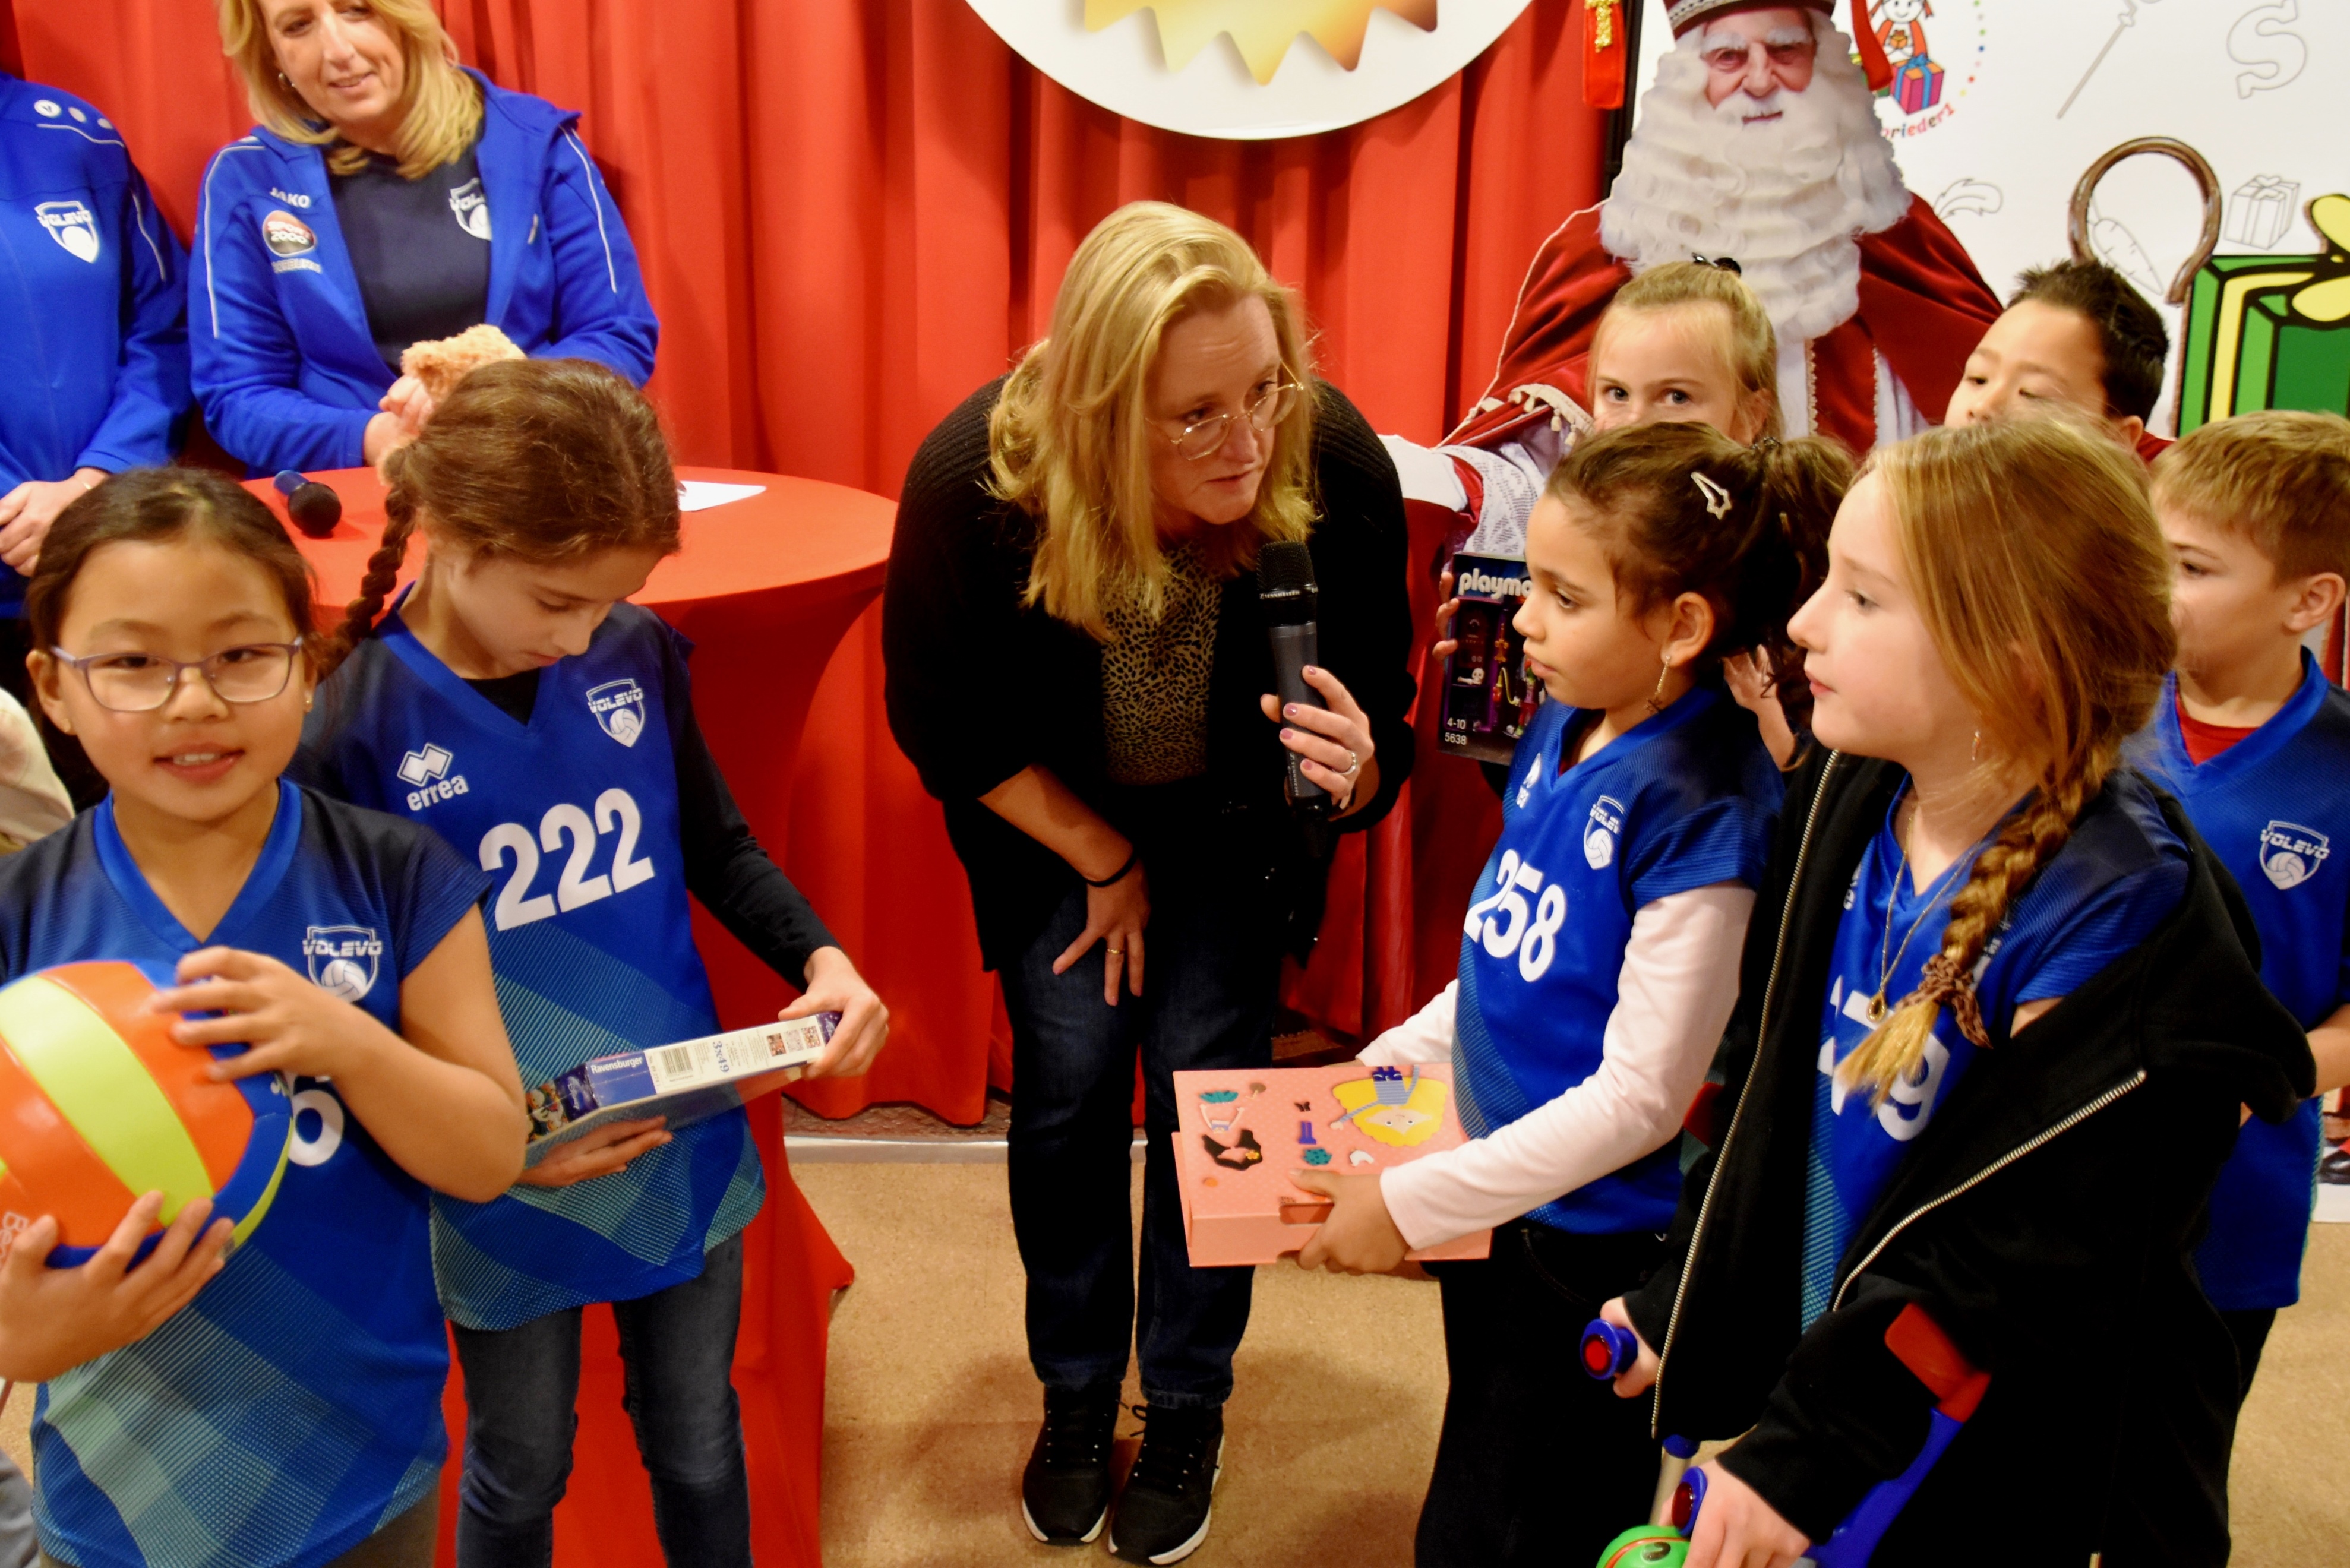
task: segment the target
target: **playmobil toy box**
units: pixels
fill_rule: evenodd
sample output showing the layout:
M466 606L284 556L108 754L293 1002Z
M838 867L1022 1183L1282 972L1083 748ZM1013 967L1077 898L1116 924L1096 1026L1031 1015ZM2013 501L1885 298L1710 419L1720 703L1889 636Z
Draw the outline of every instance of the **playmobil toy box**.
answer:
M1322 1067L1178 1072L1172 1075L1178 1102L1177 1163L1190 1258L1194 1266L1264 1264L1302 1250L1331 1209L1330 1200L1295 1186L1289 1177L1305 1169L1363 1175L1461 1145L1464 1138L1453 1102L1449 1064L1378 1067L1350 1063ZM1479 1231L1409 1255L1415 1259L1464 1259L1488 1256L1491 1232Z
M525 1163L534 1167L555 1148L610 1122L660 1116L670 1129L709 1118L780 1087L821 1054L842 1017L837 1012L823 1012L654 1047L594 1058L525 1094L531 1124Z
M1544 696L1543 684L1529 674L1512 621L1529 590L1525 565L1521 559L1461 553L1454 556L1455 591L1461 601L1449 631L1457 646L1445 663L1440 744L1447 753L1507 764Z

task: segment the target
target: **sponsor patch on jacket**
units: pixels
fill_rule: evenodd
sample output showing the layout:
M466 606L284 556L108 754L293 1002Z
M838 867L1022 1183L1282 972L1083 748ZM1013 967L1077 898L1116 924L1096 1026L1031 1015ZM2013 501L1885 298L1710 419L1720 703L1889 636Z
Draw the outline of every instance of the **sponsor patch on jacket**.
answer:
M305 254L316 249L317 238L309 226L291 213L282 210L272 210L263 220L262 232L265 244L276 255L283 257Z

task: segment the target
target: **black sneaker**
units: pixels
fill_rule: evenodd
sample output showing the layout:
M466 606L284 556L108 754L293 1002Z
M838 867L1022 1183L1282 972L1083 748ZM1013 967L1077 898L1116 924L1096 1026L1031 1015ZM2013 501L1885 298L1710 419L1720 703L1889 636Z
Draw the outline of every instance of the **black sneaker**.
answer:
M1111 1446L1119 1410L1118 1392L1115 1387L1098 1395L1045 1389L1044 1422L1024 1473L1022 1485L1023 1520L1039 1542L1060 1545L1090 1543L1101 1533L1112 1492Z
M1146 1419L1142 1447L1118 1502L1109 1531L1109 1552L1125 1561L1163 1565L1178 1563L1195 1552L1208 1535L1213 1490L1220 1474L1223 1430L1221 1407L1177 1408L1152 1406L1135 1407Z

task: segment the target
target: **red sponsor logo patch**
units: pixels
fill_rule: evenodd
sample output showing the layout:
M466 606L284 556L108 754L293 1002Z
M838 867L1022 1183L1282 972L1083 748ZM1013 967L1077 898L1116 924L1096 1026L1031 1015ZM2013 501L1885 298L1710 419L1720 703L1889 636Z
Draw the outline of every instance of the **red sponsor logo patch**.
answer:
M275 254L283 257L303 254L316 249L317 237L309 227L292 213L282 210L275 210L265 217L262 227L265 243Z

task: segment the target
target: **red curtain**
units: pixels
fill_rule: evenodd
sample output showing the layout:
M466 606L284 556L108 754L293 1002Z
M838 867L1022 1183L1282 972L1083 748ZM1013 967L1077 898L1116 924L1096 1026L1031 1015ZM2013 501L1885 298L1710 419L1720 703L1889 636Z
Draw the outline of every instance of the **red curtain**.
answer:
M893 495L912 450L939 417L1043 331L1066 260L1091 224L1123 201L1177 201L1235 224L1306 298L1326 371L1381 429L1430 441L1482 389L1526 261L1544 233L1597 195L1605 121L1581 104L1575 0L1540 0L1461 77L1371 122L1316 138L1270 143L1211 142L1129 123L1065 90L1019 60L961 0L441 0L462 55L500 82L585 110L584 130L628 217L664 328L655 392L685 461L809 474ZM809 1087L802 1099L833 1116L874 1101L915 1100L958 1122L979 1116L987 1084L1009 1078L994 985L980 970L966 895L935 810L890 742L881 708L877 613L849 633L812 713L785 859L895 1011L891 1047L868 1080ZM88 96L119 121L168 215L186 233L204 159L250 122L205 5L194 0L13 0L25 74ZM1290 998L1335 1030L1359 1034L1389 1023L1450 977L1441 940L1415 970L1407 808L1346 852L1321 951Z
M1136 126L1067 92L1020 61L961 0L439 0L463 57L499 82L585 111L583 130L627 215L664 329L654 392L684 461L810 475L894 495L910 453L936 421L1043 331L1066 260L1092 223L1124 201L1170 199L1233 223L1307 300L1324 369L1382 430L1433 441L1483 389L1526 263L1543 234L1598 195L1605 119L1581 104L1577 0L1536 0L1497 45L1459 78L1375 121L1314 139L1253 145L1203 140ZM786 833L761 827L894 1010L892 1044L868 1080L806 1087L805 1101L834 1116L875 1101L914 1100L957 1122L978 1119L988 1085L1010 1079L999 1000L980 966L966 891L937 813L888 736L876 614L850 630L815 701ZM119 123L169 219L188 234L204 161L251 122L203 0L0 0L0 60L92 100ZM738 1378L745 1389L764 1561L816 1563L815 1459L820 1449L824 1297L848 1271L785 1175L756 1231ZM1414 899L1407 801L1379 830L1353 837L1338 869L1321 950L1290 998L1335 1029L1358 1034L1391 1023L1450 978L1449 939L1413 943L1414 906L1440 938L1460 914L1453 890ZM587 1378L579 1481L559 1523L566 1562L657 1562L604 1345Z
M795 472L893 494L923 431L1043 332L1062 268L1094 221L1128 200L1161 196L1233 223L1306 298L1326 371L1382 430L1431 441L1483 387L1528 255L1560 219L1597 196L1604 119L1581 106L1575 0L1538 0L1471 69L1378 119L1299 141L1210 142L1127 122L1037 74L956 0L442 0L462 56L500 82L574 108L634 233L663 329L655 392L685 461ZM810 1106L837 1116L879 1100L915 1100L956 1121L978 1120L989 1082L1009 1082L1001 1016L940 816L888 738L876 613L850 632L811 713L784 860L896 1012L889 1050L868 1080L806 1088ZM250 120L201 0L13 0L25 74L86 95L119 121L167 214L186 234L204 160ZM1406 809L1346 848L1320 953L1289 988L1292 1002L1347 1035L1385 1027L1450 977L1414 963Z

